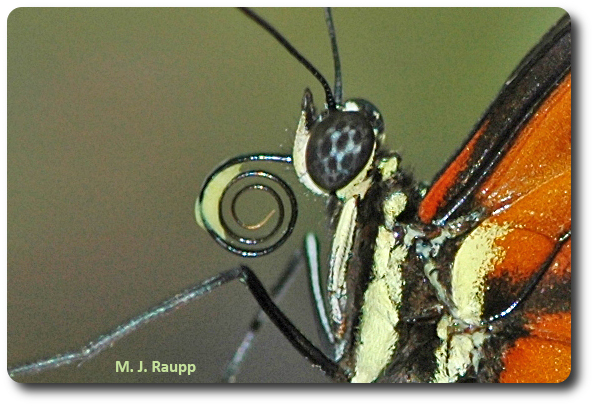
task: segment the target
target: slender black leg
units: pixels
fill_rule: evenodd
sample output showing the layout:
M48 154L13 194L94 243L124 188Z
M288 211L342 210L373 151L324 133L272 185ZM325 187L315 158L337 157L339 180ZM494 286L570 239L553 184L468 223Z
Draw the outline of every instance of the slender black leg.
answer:
M91 342L78 351L55 356L8 369L9 374L13 376L36 373L75 363L81 363L94 357L140 327L185 305L220 286L236 279L240 280L245 283L252 294L263 310L297 350L330 377L340 380L346 380L348 374L319 350L296 328L273 302L256 275L248 267L242 266L241 267L224 272L199 284L191 287L156 306L122 324L96 340Z
M229 383L235 382L242 364L246 356L249 349L253 345L253 341L259 332L266 320L264 312L261 308L249 324L249 328L240 344L226 367L222 381ZM283 273L270 291L270 295L273 300L278 303L292 282L296 274L305 266L303 254L300 250L292 256L291 260Z
M338 364L329 358L320 350L316 347L299 331L273 302L256 275L247 267L241 266L242 273L240 277L243 282L247 284L248 288L261 307L271 320L289 341L297 351L319 368L327 375L332 378L339 381L347 381L350 375L348 371L343 370Z

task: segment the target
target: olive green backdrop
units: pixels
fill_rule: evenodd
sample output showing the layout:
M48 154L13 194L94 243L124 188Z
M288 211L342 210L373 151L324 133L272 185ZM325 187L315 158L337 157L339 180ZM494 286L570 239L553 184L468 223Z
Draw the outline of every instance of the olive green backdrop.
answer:
M264 151L289 153L304 88L309 85L320 105L322 93L318 83L265 32L234 9L16 9L8 18L8 359L10 365L75 348L181 289L240 263L248 263L269 287L309 228L324 234L323 201L298 191L301 211L294 236L278 251L263 259L245 260L223 251L194 223L193 206L203 180L219 162L239 154ZM346 97L364 97L376 104L385 116L388 145L402 153L405 163L421 180L430 180L459 145L520 59L561 15L561 9L335 9L334 13L342 61ZM186 308L133 334L110 350L79 367L68 367L25 380L44 382L215 382L241 339L257 306L241 283L232 283ZM296 352L271 325L267 326L246 361L240 382L326 382L325 378ZM322 9L262 9L261 13L332 81L332 62ZM317 338L303 276L298 277L280 306L309 337ZM116 359L136 365L139 360L198 364L198 371L189 377L165 374L114 374Z

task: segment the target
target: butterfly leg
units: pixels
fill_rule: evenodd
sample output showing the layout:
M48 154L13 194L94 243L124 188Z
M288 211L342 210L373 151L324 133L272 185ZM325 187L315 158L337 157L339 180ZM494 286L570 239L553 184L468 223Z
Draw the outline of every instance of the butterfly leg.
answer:
M222 380L224 382L231 383L235 382L241 366L247 354L247 352L252 345L255 338L266 320L264 312L261 308L253 318L249 324L249 328L240 344L226 367ZM302 251L297 251L292 257L287 267L276 283L269 292L271 297L276 303L284 294L293 281L294 277L301 268L305 265Z
M183 306L221 286L234 280L238 279L246 285L263 310L289 341L300 353L330 377L340 380L347 380L347 373L339 367L337 363L327 357L316 347L299 331L273 302L260 281L252 270L244 265L240 267L223 272L216 276L191 287L124 323L78 350L44 359L8 369L9 375L13 376L38 373L74 363L82 363L94 357L140 327Z
M320 267L318 242L316 236L312 233L308 233L304 240L304 251L295 254L286 270L272 289L270 295L276 302L284 292L292 280L293 275L303 266L307 267L309 286L319 336L322 344L322 348L326 354L335 354L336 340L330 326L327 308L323 293L323 284ZM224 382L235 382L240 367L255 337L258 333L265 319L263 310L259 310L255 317L251 321L249 329L230 362L227 365L223 379Z

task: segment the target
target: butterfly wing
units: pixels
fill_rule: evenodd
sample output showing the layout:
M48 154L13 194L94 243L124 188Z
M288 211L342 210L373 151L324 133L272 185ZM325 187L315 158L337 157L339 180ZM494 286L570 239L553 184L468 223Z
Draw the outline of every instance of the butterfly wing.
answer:
M481 306L482 320L490 321L494 333L484 346L485 355L478 373L479 380L509 382L560 382L568 377L571 365L570 347L571 311L570 307L571 251L571 41L569 16L565 16L522 61L461 149L438 176L419 206L418 215L422 222L442 225L471 213L480 213L481 221L465 239L453 260L451 287L454 302L460 307ZM467 292L467 286L480 284L480 295Z

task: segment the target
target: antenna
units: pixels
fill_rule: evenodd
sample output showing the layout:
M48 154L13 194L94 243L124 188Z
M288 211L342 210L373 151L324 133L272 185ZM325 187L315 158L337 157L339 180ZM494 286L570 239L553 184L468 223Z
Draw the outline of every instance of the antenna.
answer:
M326 102L328 110L336 110L336 106L337 104L331 88L327 81L319 71L304 57L274 28L270 24L255 13L255 12L248 8L239 8L241 11L263 28L269 33L292 55L313 74L313 75L323 86L326 97ZM335 53L335 71L336 69L336 64L337 50ZM332 33L333 31L333 25L332 27Z
M337 39L330 7L328 7L324 9L325 11L325 18L326 22L331 43L335 72L335 76L334 97L337 105L341 105L342 101L342 84L341 67L339 55L338 50Z

